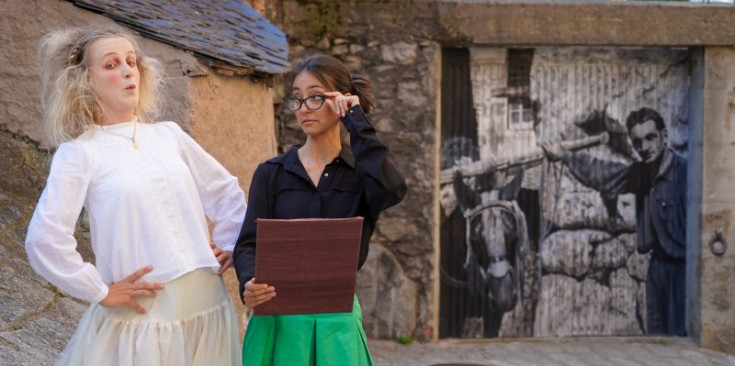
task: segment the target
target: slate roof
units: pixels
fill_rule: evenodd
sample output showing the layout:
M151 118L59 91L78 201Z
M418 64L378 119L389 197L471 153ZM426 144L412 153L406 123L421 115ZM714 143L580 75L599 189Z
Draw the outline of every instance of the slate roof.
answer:
M104 15L126 25L144 36L193 52L238 68L252 69L264 73L273 74L285 72L289 66L287 59L288 47L285 34L262 16L242 0L122 0L118 1L102 0L66 0L78 6Z

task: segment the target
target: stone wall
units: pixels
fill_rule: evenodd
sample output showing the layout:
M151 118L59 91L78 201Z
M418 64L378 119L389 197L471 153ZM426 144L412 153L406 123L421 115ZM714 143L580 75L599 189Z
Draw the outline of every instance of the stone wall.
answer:
M363 307L365 330L369 337L393 339L398 336L409 336L424 340L432 339L434 332L434 241L434 171L436 148L435 144L440 46L436 41L430 40L431 26L437 22L431 15L433 5L411 4L400 2L392 4L282 1L282 27L290 39L290 61L294 64L309 54L324 53L340 58L352 72L368 76L375 84L376 106L369 117L382 139L390 149L395 163L405 176L409 190L404 202L382 214L372 241L370 255L362 270L358 272L357 293ZM279 113L279 142L281 151L305 139L292 113ZM284 85L281 94L291 87Z
M438 158L437 131L440 60L441 47L494 47L560 45L599 46L682 46L731 44L735 32L732 21L735 10L731 7L705 7L688 4L576 2L572 3L524 1L443 2L427 1L358 2L275 0L265 4L271 19L285 31L289 38L292 63L315 51L330 54L345 62L352 71L368 74L376 83L377 108L370 118L397 158L397 164L405 173L410 190L404 202L383 215L373 240L369 261L358 275L358 294L365 308L365 327L370 337L391 337L407 334L424 340L436 335L437 294L435 289L438 240L438 228L436 168ZM592 267L612 266L619 271L599 276L624 286L626 295L639 293L646 260L631 252L627 239L604 246L587 243L594 251L583 259ZM290 114L280 111L277 117L280 152L304 138ZM609 313L624 309L626 315L619 325L597 330L605 334L640 333L639 310L610 308ZM607 222L603 214L590 208L600 208L599 202L585 201L590 207L585 217L563 216L570 220L595 220ZM591 282L582 286L606 298L611 297L609 283L600 290ZM557 325L560 334L587 334ZM415 307L404 305L415 295ZM630 302L638 309L645 308L639 301ZM573 203L567 196L568 205L580 203L577 197ZM284 85L278 97L288 88ZM597 281L591 275L587 281Z
M488 2L380 1L349 2L300 0L272 0L263 5L270 18L290 36L292 62L314 52L331 53L376 82L377 105L371 119L391 149L411 188L404 202L384 213L375 234L369 260L358 276L358 293L365 310L365 327L370 335L388 338L408 334L427 341L436 333L435 251L438 229L435 195L438 150L437 135L440 53L442 47L533 45L730 45L733 40L735 8L723 6L698 7L692 4L564 2ZM14 361L23 356L37 364L49 363L68 338L85 305L60 294L29 269L21 245L32 209L43 186L50 158L38 127L38 71L33 64L33 49L38 39L50 29L72 25L111 23L107 18L79 9L64 1L34 0L3 3L4 9L0 17L0 41L4 46L0 58L0 252L0 280L7 284L0 288L0 301L5 309L0 314L0 359ZM707 61L714 64L709 77L706 108L710 129L703 142L708 147L705 164L712 185L704 194L711 206L699 240L704 251L715 227L726 217L731 167L726 133L733 114L726 104L734 99L731 82L732 50L722 47L707 53ZM232 90L228 87L207 86L211 71L200 66L192 56L149 40L142 43L154 57L171 52L171 59L164 57L171 90L167 118L176 120L200 139L206 138L197 126L197 109L205 120L209 109L198 107L192 96L203 97L213 90ZM723 349L732 343L731 302L726 284L732 284L732 246L725 257L703 256L702 291L710 303L702 308L703 337L705 346ZM235 159L232 150L245 155L239 162L224 164L237 173L244 186L254 162L276 154L270 140L249 142L263 132L264 123L239 136L256 150L239 144L237 149L212 151L218 159ZM292 117L278 109L275 121L279 150L304 139ZM237 126L243 116L235 112L234 122L223 116L222 125ZM705 289L712 279L722 279L725 287ZM273 100L278 101L284 92L284 85L278 85ZM86 246L82 227L79 236L82 252ZM629 271L631 278L640 279L640 271ZM231 80L214 77L212 85ZM246 118L245 129L253 127L251 118ZM728 239L733 227L725 226ZM242 89L258 90L258 85Z
M38 197L45 182L51 155L38 147L38 143L26 137L10 132L6 126L0 124L0 170L2 174L0 181L0 280L3 284L0 289L0 359L9 364L25 364L30 361L35 364L51 364L71 336L82 313L86 307L84 303L62 294L33 271L29 266L23 244L27 227ZM80 234L79 248L85 258L91 258L90 241Z
M540 282L540 296L536 311L533 335L538 337L592 335L640 335L645 333L645 284L649 255L637 254L634 229L635 224L634 199L632 195L620 196L618 204L622 219L612 231L609 226L611 221L597 192L582 186L568 174L564 174L559 182L550 182L544 190L544 195L553 196L557 184L561 184L561 189L568 197L560 199L556 215L549 217L560 229L547 237L540 245L540 263L542 270Z
M702 275L697 279L701 293L695 293L695 300L701 299L701 307L697 309L695 329L701 329L701 344L705 347L735 354L735 271L735 226L732 221L732 211L735 204L735 193L732 182L735 178L735 162L733 158L735 133L735 51L732 47L707 48L704 53L705 69L704 74L703 107L702 124L704 144L700 148L702 152L703 164L701 183L701 232L694 237L702 244L697 250L701 255L698 272ZM718 229L722 231L722 236L727 246L723 255L714 254L721 247L712 242ZM711 245L716 247L713 252Z

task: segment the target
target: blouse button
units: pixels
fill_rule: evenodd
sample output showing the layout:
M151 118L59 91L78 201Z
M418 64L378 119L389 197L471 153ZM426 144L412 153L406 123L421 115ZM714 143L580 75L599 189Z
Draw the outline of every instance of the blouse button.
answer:
M328 173L324 173L324 176L327 177L328 177Z

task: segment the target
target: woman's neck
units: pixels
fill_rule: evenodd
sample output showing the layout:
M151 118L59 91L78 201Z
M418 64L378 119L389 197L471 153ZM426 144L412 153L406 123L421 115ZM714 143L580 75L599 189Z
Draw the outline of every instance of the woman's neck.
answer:
M136 118L135 113L131 111L131 112L127 113L123 113L115 114L103 113L101 120L97 123L102 126L113 125L132 121Z
M341 148L341 141L339 135L339 129L337 129L337 134L327 134L319 136L309 136L304 144L299 150L299 156L304 165L311 164L322 167L330 162L339 155Z

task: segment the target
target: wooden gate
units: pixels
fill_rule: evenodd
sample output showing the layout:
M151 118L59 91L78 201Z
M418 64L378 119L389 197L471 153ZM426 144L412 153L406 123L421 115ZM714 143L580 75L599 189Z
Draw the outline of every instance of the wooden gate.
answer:
M681 334L683 327L683 291L671 285L684 275L687 146L688 135L689 52L680 49L636 48L543 47L539 48L496 48L444 49L442 62L441 239L440 337L517 337L575 335L633 335L649 333Z

